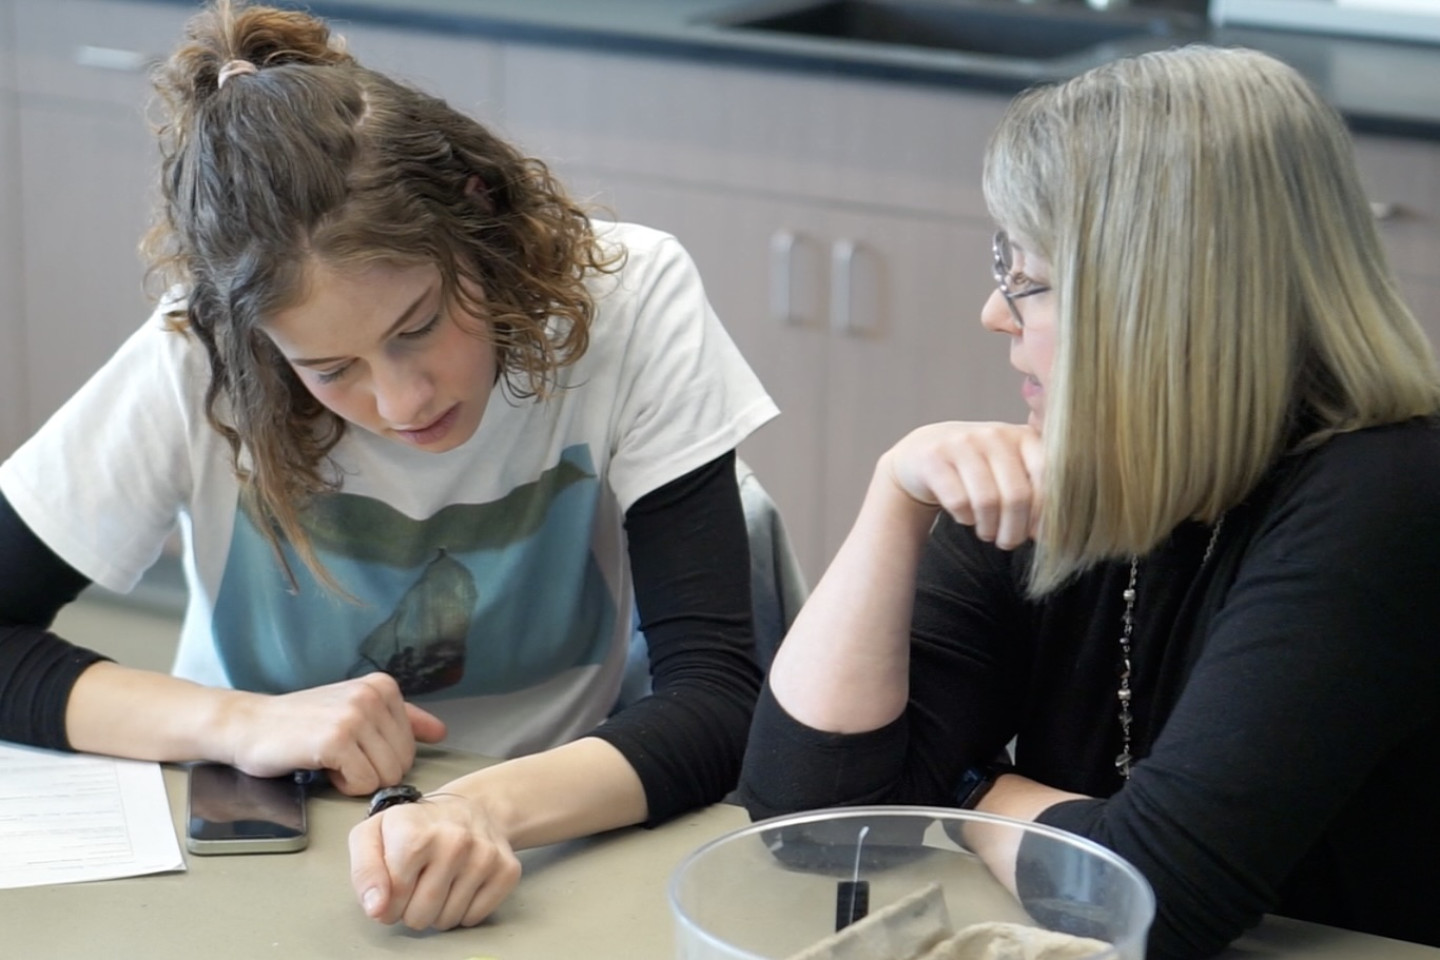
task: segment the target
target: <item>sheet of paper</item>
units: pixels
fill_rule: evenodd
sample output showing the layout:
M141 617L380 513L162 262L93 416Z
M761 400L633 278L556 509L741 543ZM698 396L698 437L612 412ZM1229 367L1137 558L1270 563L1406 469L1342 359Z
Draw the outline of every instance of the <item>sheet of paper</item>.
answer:
M0 743L0 889L116 878L185 869L159 764L50 751Z

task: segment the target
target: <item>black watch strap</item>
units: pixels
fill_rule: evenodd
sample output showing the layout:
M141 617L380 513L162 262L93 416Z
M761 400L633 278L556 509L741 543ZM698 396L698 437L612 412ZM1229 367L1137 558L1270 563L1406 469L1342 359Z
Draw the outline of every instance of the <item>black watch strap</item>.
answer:
M993 786L998 777L1014 771L1014 765L1007 762L988 762L974 766L965 771L956 790L955 797L957 806L962 809L974 809Z
M373 794L369 802L367 818L375 815L390 807L405 803L417 802L423 798L422 792L417 788L409 784L401 784L383 788Z

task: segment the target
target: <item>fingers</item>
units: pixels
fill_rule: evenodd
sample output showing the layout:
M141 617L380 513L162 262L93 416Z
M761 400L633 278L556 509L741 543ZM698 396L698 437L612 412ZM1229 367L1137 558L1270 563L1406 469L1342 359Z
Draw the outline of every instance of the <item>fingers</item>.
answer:
M994 423L946 423L927 426L913 432L887 454L891 479L904 494L919 502L935 502L959 523L974 527L977 537L1005 549L1013 549L1032 537L1039 527L1044 448L1039 433L1029 426Z
M504 901L517 885L521 873L519 862L513 855L503 855L495 846L471 847L468 853L434 858L426 864L400 918L407 927L418 930L432 927L442 930L478 924Z
M516 887L522 868L509 845L440 805L418 804L395 808L357 825L350 837L352 886L367 915L385 924L401 922L414 930L476 925L492 913Z
M1030 523L1027 532L1029 538L1034 539L1039 534L1040 520L1043 514L1044 492L1044 446L1040 434L1035 431L1027 431L1022 440L1020 451L1030 482L1032 492L1031 497Z
M409 726L416 741L431 744L440 742L445 738L447 731L444 721L434 715L407 701L404 705L408 719Z
M229 735L236 743L222 754L243 771L260 776L276 776L298 769L325 770L335 788L348 795L363 795L400 782L414 763L417 742L438 743L446 734L446 726L438 717L405 701L397 681L386 673L376 672L359 678L275 696L234 695L231 710L238 718L227 725L237 732Z
M975 526L974 495L969 488L963 473L950 458L945 455L945 450L936 448L931 454L933 462L926 467L926 473L930 476L929 485L936 503L959 523L969 526Z
M371 817L352 828L349 838L352 886L366 914L375 919L380 919L389 913L392 899L389 874L385 860L380 818Z
M331 772L332 783L342 792L351 795L362 795L399 782L414 763L415 743L408 710L395 679L379 672L334 686L344 699L343 710L332 727L330 739L323 752L325 765Z
M373 727L361 728L353 744L342 748L339 769L331 772L332 783L343 793L354 796L369 794L382 787L398 784L413 762L413 743L407 751L402 749Z
M977 537L1005 549L1012 549L1025 541L1029 527L1031 489L1028 475L1019 457L1008 450L999 450L986 459L970 458L962 460L959 466L970 501L970 511Z
M433 714L402 699L397 685L388 675L377 673L361 679L373 683L384 700L387 712L372 725L362 726L356 745L358 749L349 754L353 763L340 775L337 788L352 795L369 793L380 787L398 784L414 763L416 742L437 743L444 739L447 732L444 722Z
M417 741L438 743L447 733L443 721L423 709L406 703L396 679L377 671L363 677L273 697L257 697L242 704L248 712L246 723L235 725L245 731L234 764L257 775L276 775L297 769L324 769L337 789L349 795L362 795L401 781L414 762Z

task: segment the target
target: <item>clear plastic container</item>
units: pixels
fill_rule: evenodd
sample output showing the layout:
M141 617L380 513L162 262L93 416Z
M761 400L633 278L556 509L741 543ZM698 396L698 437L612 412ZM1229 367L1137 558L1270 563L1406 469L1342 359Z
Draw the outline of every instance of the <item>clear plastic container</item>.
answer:
M873 915L933 882L938 883L951 929L997 920L1103 941L1085 960L1142 960L1156 903L1148 883L1133 866L1098 844L1053 828L966 810L912 806L870 806L819 810L765 820L727 834L696 849L677 866L669 884L669 897L676 928L678 960L788 960L835 932L859 898ZM986 860L1004 860L1006 847L1017 869L993 874ZM865 883L857 892L852 884L856 878Z

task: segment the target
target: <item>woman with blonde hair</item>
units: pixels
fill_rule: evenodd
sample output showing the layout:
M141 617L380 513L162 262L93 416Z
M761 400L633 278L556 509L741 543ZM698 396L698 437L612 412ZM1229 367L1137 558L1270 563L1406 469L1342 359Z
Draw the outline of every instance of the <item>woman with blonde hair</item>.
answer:
M692 262L674 238L639 226L593 221L546 170L440 100L363 67L312 16L221 1L190 22L188 36L156 76L163 103L161 214L148 248L169 292L156 314L0 471L0 737L39 745L169 761L216 759L262 777L318 769L347 795L387 789L351 836L353 886L367 913L383 922L442 928L479 923L512 891L521 871L514 850L630 824L660 822L732 790L760 677L752 650L746 529L736 481L734 447L776 410L711 311ZM91 581L122 592L135 584L178 523L190 595L173 677L124 668L47 632L56 611ZM421 742L440 741L508 761L465 775L428 797L398 787ZM648 649L653 696L619 703L636 610Z
M1291 68L1257 52L1194 47L1126 59L1017 97L990 144L984 186L995 221L995 292L980 321L1008 338L1030 412L1027 424L944 423L918 428L881 457L854 527L781 647L757 708L741 788L755 817L820 806L882 802L954 805L1061 827L1104 843L1141 869L1158 896L1149 956L1190 959L1214 954L1268 912L1440 946L1440 822L1432 812L1440 776L1440 383L1430 345L1399 297L1385 262L1341 120Z

